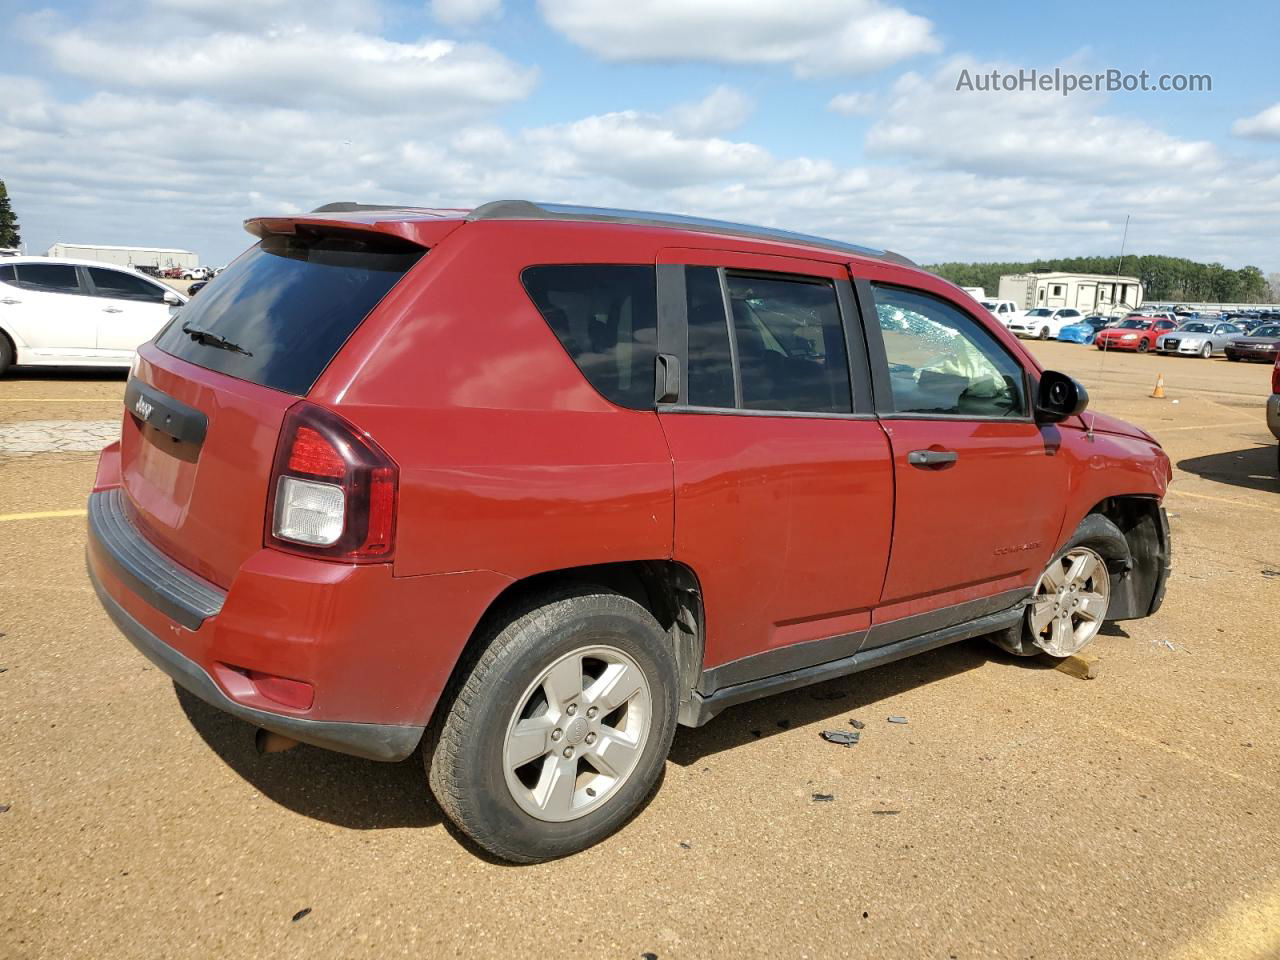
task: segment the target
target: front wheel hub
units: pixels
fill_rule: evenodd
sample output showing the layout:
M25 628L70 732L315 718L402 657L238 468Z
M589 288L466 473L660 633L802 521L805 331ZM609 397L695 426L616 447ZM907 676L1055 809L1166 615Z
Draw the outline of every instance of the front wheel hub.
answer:
M1095 638L1105 619L1110 597L1110 577L1104 559L1090 547L1078 546L1053 561L1038 582L1029 613L1029 624L1035 645L1053 657L1066 657L1076 653Z

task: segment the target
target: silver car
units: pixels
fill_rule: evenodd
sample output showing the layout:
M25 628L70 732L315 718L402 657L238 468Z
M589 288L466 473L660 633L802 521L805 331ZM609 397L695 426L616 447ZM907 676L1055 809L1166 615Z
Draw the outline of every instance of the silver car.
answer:
M1244 335L1243 329L1232 323L1222 322L1188 321L1178 328L1159 337L1157 341L1157 350L1163 354L1197 355L1207 359L1216 354L1222 354L1227 344L1234 338Z

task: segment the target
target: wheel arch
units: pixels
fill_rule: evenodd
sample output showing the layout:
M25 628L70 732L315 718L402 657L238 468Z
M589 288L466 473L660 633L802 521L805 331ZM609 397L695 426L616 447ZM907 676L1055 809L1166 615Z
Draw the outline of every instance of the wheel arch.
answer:
M670 560L648 559L579 566L540 572L511 582L492 599L477 622L453 667L445 695L434 709L437 715L448 708L446 701L462 682L498 623L503 622L556 591L575 586L596 586L610 589L637 602L652 614L669 637L675 658L680 687L680 719L693 716L692 695L702 671L705 630L705 615L700 582L695 572L685 564Z
M1128 557L1104 556L1112 570L1112 598L1106 619L1116 621L1146 617L1156 612L1162 601L1169 567L1170 549L1167 521L1158 499L1149 494L1127 494L1107 497L1096 504L1085 516L1101 515L1115 525L1124 537Z

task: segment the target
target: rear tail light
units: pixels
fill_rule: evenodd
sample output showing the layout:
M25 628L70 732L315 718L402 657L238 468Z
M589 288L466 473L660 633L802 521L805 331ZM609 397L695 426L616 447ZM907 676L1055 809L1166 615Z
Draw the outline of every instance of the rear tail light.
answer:
M388 561L393 554L398 466L374 441L337 414L303 400L290 409L283 424L271 476L268 510L268 545L291 552L351 562Z

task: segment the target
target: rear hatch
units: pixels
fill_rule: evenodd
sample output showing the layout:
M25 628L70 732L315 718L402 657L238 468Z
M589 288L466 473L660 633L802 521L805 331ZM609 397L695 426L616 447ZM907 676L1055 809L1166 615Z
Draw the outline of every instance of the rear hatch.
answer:
M245 560L263 545L268 486L280 428L287 410L306 394L355 329L426 250L394 235L299 225L288 234L266 236L183 307L156 340L142 349L130 380L121 448L122 479L135 522L150 541L187 568L226 589Z

